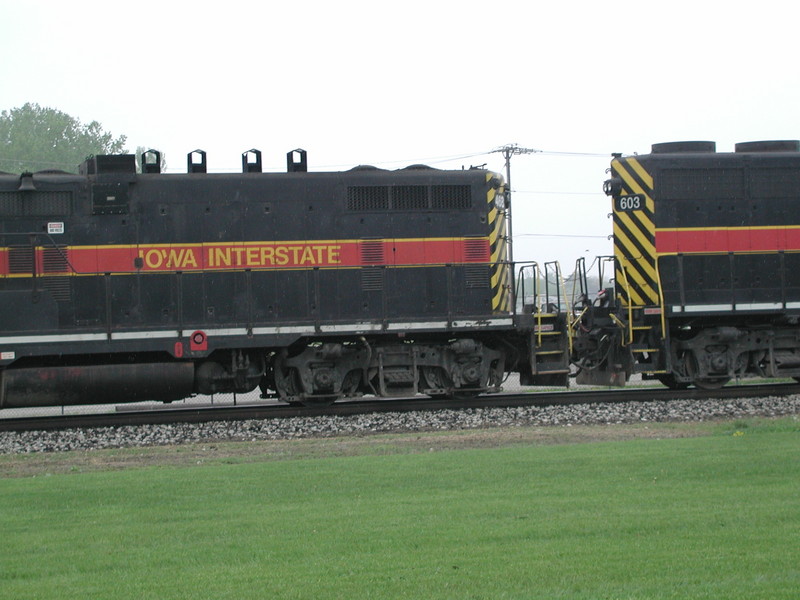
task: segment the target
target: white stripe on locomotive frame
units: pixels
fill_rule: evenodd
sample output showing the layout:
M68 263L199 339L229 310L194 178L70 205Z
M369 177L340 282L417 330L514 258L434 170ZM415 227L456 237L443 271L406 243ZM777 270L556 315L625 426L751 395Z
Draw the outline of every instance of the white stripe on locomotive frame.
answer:
M748 303L726 304L706 304L679 306L671 306L670 309L672 313L713 312L745 311L768 310L800 309L800 302L787 302L784 307L783 303L778 302L776 303Z
M322 325L318 331L312 326L268 327L252 328L252 335L315 335L321 333L344 333L356 335L372 332L421 330L430 329L473 329L477 328L511 326L513 322L511 318L464 321L452 321L392 323L385 327L379 323L357 323L342 325ZM90 334L53 334L0 337L0 344L100 342L109 340L108 333L92 333ZM176 339L188 337L185 330L182 336L178 330L111 332L110 340L131 340ZM225 336L245 336L250 333L247 328L227 328L202 330L208 337Z

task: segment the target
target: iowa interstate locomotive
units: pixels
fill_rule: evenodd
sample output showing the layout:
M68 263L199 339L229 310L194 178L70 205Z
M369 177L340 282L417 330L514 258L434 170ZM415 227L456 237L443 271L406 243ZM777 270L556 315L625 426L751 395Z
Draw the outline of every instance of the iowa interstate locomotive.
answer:
M479 169L444 171L417 165L392 172L363 166L345 172L310 173L304 150L289 152L286 173L262 173L260 151L243 153L241 174L208 174L204 151L189 154L186 174L160 174L158 153L143 155L144 173L137 173L134 155L96 156L82 165L79 175L49 172L0 175L0 368L0 407L180 399L195 394L254 391L292 402L326 402L362 394L455 396L497 391L508 370L518 370L527 383L566 381L569 355L564 314L517 314L512 303L512 269L506 258L505 188L501 176Z
M578 382L620 385L634 372L673 387L717 388L732 379L750 376L800 378L800 155L800 141L769 141L736 144L735 152L717 153L714 142L678 142L653 145L651 154L614 158L605 190L612 200L614 253L607 270L613 273L606 301L585 308L574 324L576 333L574 360L579 369Z

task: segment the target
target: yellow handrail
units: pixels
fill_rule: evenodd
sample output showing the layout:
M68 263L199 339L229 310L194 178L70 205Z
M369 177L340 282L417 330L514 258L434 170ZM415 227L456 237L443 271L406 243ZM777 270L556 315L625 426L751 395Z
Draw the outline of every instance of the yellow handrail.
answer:
M565 283L561 273L560 263L557 261L555 262L556 268L556 272L564 300L566 315L566 325L568 341L568 346L570 357L573 349L573 339L571 307L566 291Z
M666 324L665 305L662 284L660 278L660 273L658 265L658 260L656 257L655 264L656 281L658 288L658 292L660 305L659 306L661 314L660 323L661 321L661 336L663 340L666 336Z
M623 283L627 300L628 320L627 324L628 334L628 344L633 344L633 320L632 315L633 309L633 305L630 292L630 287L627 275L627 271L625 268L624 264L620 264L621 272L623 276Z

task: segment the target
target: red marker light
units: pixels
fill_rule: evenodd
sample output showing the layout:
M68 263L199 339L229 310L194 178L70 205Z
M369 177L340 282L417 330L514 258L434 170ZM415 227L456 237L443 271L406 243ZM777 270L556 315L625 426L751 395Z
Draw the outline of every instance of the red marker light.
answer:
M208 348L207 337L204 331L196 331L190 335L190 351L206 351Z

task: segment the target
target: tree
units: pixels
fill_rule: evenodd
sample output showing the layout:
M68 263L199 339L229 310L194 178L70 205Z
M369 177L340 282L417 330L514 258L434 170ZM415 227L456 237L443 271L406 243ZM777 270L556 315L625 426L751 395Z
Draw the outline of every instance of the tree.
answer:
M33 103L28 103L23 106L0 113L0 171L18 173L26 171L57 170L77 172L79 164L91 155L125 152L126 136L113 137L111 133L105 132L99 122L95 121L85 124L63 112Z

